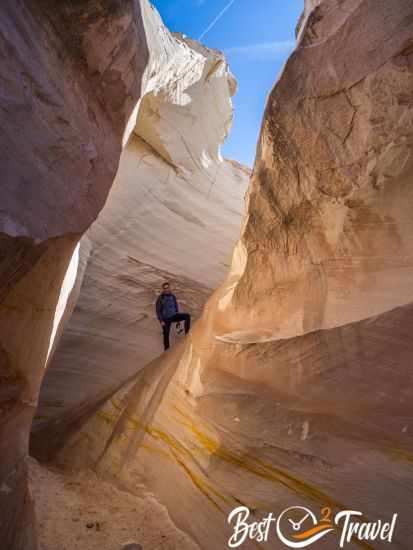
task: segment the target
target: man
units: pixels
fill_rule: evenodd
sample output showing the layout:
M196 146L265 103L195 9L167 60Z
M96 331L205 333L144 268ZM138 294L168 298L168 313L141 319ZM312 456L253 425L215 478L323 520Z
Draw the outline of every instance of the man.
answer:
M162 292L159 296L156 302L156 311L157 317L163 329L163 333L164 349L166 350L170 347L169 339L171 323L184 321L185 327L185 334L187 334L190 328L190 315L186 313L179 313L179 310L177 300L175 296L171 291L169 283L165 282L162 286Z

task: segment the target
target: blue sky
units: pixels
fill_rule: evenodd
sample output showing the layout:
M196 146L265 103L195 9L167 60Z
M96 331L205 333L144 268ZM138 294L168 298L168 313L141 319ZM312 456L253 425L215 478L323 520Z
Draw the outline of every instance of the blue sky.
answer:
M254 162L256 146L267 96L293 47L295 27L304 4L303 0L152 0L170 31L185 33L192 38L198 39L208 28L225 8L226 10L201 40L206 45L224 52L239 83L239 91L234 98L235 116L234 124L229 137L223 148L223 155L251 166Z

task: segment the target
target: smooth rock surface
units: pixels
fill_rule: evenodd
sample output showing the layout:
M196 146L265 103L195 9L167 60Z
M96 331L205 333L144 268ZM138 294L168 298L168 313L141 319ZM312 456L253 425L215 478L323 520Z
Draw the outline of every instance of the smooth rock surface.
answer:
M148 29L151 68L161 71L150 80L137 112L136 125L122 154L118 172L107 202L98 219L81 241L80 262L85 273L77 305L54 355L42 386L40 401L33 427L32 450L39 457L49 457L68 435L68 430L73 429L111 394L163 351L161 330L155 314L155 302L163 281L169 280L183 310L189 312L194 320L200 316L203 306L215 287L223 281L230 265L232 251L239 236L245 194L250 174L249 170L236 162L221 158L220 146L229 131L232 120L232 95L237 88L223 55L177 35L171 36L153 11ZM166 46L167 55L159 43L160 36Z
M290 337L322 328L338 326L382 313L411 302L413 297L411 212L413 187L409 184L413 167L411 90L413 86L411 39L412 3L402 0L394 3L359 1L347 1L343 10L339 1L324 2L310 14L302 36L279 81L268 100L250 192L248 217L238 249L238 258L219 311L220 336L228 341L253 342ZM357 63L351 60L356 43L358 52ZM268 307L269 301L277 305L273 308ZM390 33L392 40L385 39Z
M147 3L90 0L81 4L66 1L56 4L47 0L35 3L6 1L1 6L0 30L1 89L0 100L1 125L0 140L0 159L2 170L0 221L0 485L3 489L0 493L0 539L4 548L30 550L37 547L32 509L32 498L26 487L28 439L41 381L58 336L74 305L83 273L78 268L78 241L102 208L115 175L121 151L142 92L149 58L143 12L152 10Z
M143 335L154 334L148 349L134 344L124 302L138 303L144 314L153 309L154 289L165 276L182 281L181 259L163 271L169 240L159 241L163 221L180 228L183 248L201 246L208 231L194 220L230 232L224 204L233 191L226 184L243 169L221 160L218 151L231 117L229 98L235 85L221 56L170 34L160 25L156 12L145 3L128 3L126 9L139 9L149 51L141 102L131 100L132 117L118 117L126 98L116 104L118 75L109 72L105 88L116 90L110 101L98 87L99 106L108 111L117 150L125 146L112 204L77 249L77 240L97 211L78 217L78 233L72 235L65 208L49 227L62 227L50 237L34 221L28 235L11 224L3 239L6 261L1 263L5 291L1 317L2 418L0 506L3 512L0 534L8 549L35 549L31 498L25 483L28 430L42 373L53 349L62 354L62 375L45 385L46 397L61 395L62 403L45 403L46 419L39 418L38 445L58 449L57 462L74 467L90 467L133 494L148 490L165 505L174 523L206 550L226 547L232 531L226 520L231 509L244 504L258 520L270 511L277 515L289 506L309 506L319 518L322 508L360 510L367 519L388 521L398 513L393 548L410 550L413 534L411 522L413 469L412 349L413 308L412 213L413 87L413 5L410 0L325 0L307 3L295 51L268 100L248 201L247 215L228 279L213 293L192 333L160 358L141 368L154 351L155 325L145 317ZM123 36L119 29L136 14L107 11L100 27L93 12L85 65L104 71L108 52L96 37ZM194 284L194 304L200 304L214 282L210 273L216 258L223 258L225 247L214 245L214 255L184 265ZM68 341L60 352L54 341L77 295L84 272L79 304L71 329L74 340L84 337L80 354ZM95 353L116 326L116 340L126 341L118 366ZM228 90L226 98L208 119L196 116L210 99L208 87ZM135 194L143 227L136 222L123 188ZM139 244L127 240L128 230L116 231L123 221L143 234ZM318 543L320 548L338 548L339 529ZM142 169L151 185L134 187L133 178ZM200 209L195 214L182 207L183 195ZM80 357L91 370L83 377L75 366ZM186 132L188 115L197 131L189 142ZM280 544L274 533L262 548L276 548ZM119 272L126 287L124 298L118 296ZM219 168L225 172L221 189L214 176ZM114 394L116 384L131 375L132 379ZM114 238L105 254L105 231ZM366 547L364 542L353 539L348 548ZM123 68L133 86L136 71ZM99 332L95 347L90 341L95 325ZM219 214L212 221L209 200ZM370 547L387 549L389 545L372 542ZM254 541L246 541L244 549L257 548ZM116 29L105 26L115 15ZM81 391L70 389L71 383L80 383ZM152 178L154 172L165 174L165 179ZM119 369L118 381L109 369ZM140 159L138 170L128 167ZM103 284L93 292L93 281ZM208 279L201 280L203 265ZM131 364L140 356L143 364Z
M360 510L367 519L389 521L395 512L399 515L392 547L409 550L413 536L411 521L413 469L412 346L413 311L412 262L412 77L413 4L406 0L346 0L325 0L307 14L297 47L268 100L248 202L248 214L227 281L214 293L189 338L152 363L112 398L69 440L58 456L61 462L79 466L90 465L130 490L143 483L165 503L174 521L206 550L226 547L233 529L226 523L229 511L244 504L258 520L270 511L277 515L290 506L309 506L318 518L326 504L333 510ZM319 548L338 548L340 529L316 544ZM281 543L274 534L262 548L279 548ZM352 540L348 548L367 547L364 541ZM375 541L368 547L387 548L388 544ZM243 548L256 548L255 542L247 540Z

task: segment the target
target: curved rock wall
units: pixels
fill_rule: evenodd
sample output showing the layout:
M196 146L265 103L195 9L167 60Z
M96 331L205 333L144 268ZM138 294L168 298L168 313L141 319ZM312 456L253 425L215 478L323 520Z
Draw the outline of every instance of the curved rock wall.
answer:
M249 171L235 162L222 160L218 147L225 138L232 119L231 97L237 86L222 55L166 31L156 10L145 0L124 3L116 1L61 2L58 8L49 0L3 4L0 24L3 91L1 97L2 126L0 150L4 178L0 214L0 330L0 456L0 539L7 549L35 549L31 497L26 487L26 462L30 426L38 401L39 388L47 366L51 367L36 423L46 436L43 453L55 444L55 434L83 420L84 416L160 351L159 328L152 316L154 293L165 276L183 287L183 305L196 317L212 288L223 279L238 229ZM104 205L124 150L109 206L94 228L79 242ZM58 342L79 298L79 304L60 347ZM149 246L154 249L151 257L146 253Z
M243 256L242 267L236 266L234 289L229 291L224 301L232 306L221 310L222 337L229 340L251 342L289 337L321 328L330 328L379 314L410 302L413 296L412 279L411 211L412 191L409 185L412 167L410 90L412 86L410 4L397 1L397 8L386 3L349 2L345 11L333 2L323 2L308 18L305 31L278 84L269 97L249 197L249 212L240 246ZM358 44L358 63L352 61L354 44ZM275 309L268 308L269 299L278 305ZM395 38L386 42L386 33Z
M4 82L1 154L6 174L1 214L0 403L0 541L10 549L36 549L31 500L25 484L28 434L44 369L53 353L35 428L35 444L71 466L90 466L138 495L144 485L167 505L173 520L207 550L225 547L231 532L226 516L235 506L248 505L255 518L296 505L361 510L368 519L388 519L399 513L394 548L410 548L413 535L410 522L412 469L412 242L411 235L413 6L409 0L324 0L307 3L296 49L268 100L248 201L247 216L227 280L213 294L189 337L144 367L159 352L158 327L151 317L156 288L165 277L172 279L194 316L225 270L226 252L234 239L247 172L237 164L220 158L219 144L226 135L232 115L230 96L236 85L222 56L180 36L170 35L148 2L62 2L57 10L44 0L35 5L5 3L0 24ZM79 238L103 207L123 146L124 151L108 206L78 246ZM60 343L56 342L79 296L78 304ZM326 543L326 548L337 548L338 531ZM21 209L23 191L29 207Z
M63 462L92 465L133 492L144 483L167 505L173 519L205 549L224 548L232 531L227 522L227 513L240 504L248 506L256 519L294 505L307 505L319 515L322 508L361 510L367 518L390 520L394 512L399 514L393 547L409 549L412 537L409 515L413 500L408 488L412 481L412 342L412 240L411 235L412 73L413 6L410 1L324 0L307 14L296 49L268 100L249 196L248 214L227 281L214 293L189 338L152 363L112 398L68 442L58 458ZM327 548L338 547L338 530L325 543ZM355 538L352 547L366 546ZM274 548L275 539L262 547Z
M0 493L0 540L4 548L29 550L37 547L33 527L31 497L26 486L26 458L31 421L36 407L40 383L63 321L67 318L74 304L80 279L77 242L102 208L116 172L129 119L140 97L149 56L140 2L102 1L91 0L81 3L65 1L58 3L42 0L36 3L6 1L2 3L0 22L0 49L2 88L0 99L1 112L0 157L2 172L0 219Z
M236 91L236 83L222 55L177 35L172 37L163 26L156 12L148 7L145 23L154 42L149 42L151 78L136 115L135 127L122 154L118 172L107 202L98 219L82 240L81 247L86 270L77 305L54 355L44 381L33 429L32 449L36 456L44 457L54 453L64 437L106 398L163 351L162 334L155 313L155 302L163 281L169 280L177 293L181 308L197 319L213 289L224 279L230 265L230 254L239 236L244 199L250 174L248 169L233 161L222 159L219 148L232 122L231 95ZM158 35L170 51L164 59L158 57Z

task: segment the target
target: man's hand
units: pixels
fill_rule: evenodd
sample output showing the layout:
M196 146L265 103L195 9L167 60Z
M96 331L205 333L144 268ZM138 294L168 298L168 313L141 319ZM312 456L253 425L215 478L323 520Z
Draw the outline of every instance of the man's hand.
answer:
M165 322L164 321L160 321L160 323L162 327L165 326Z

